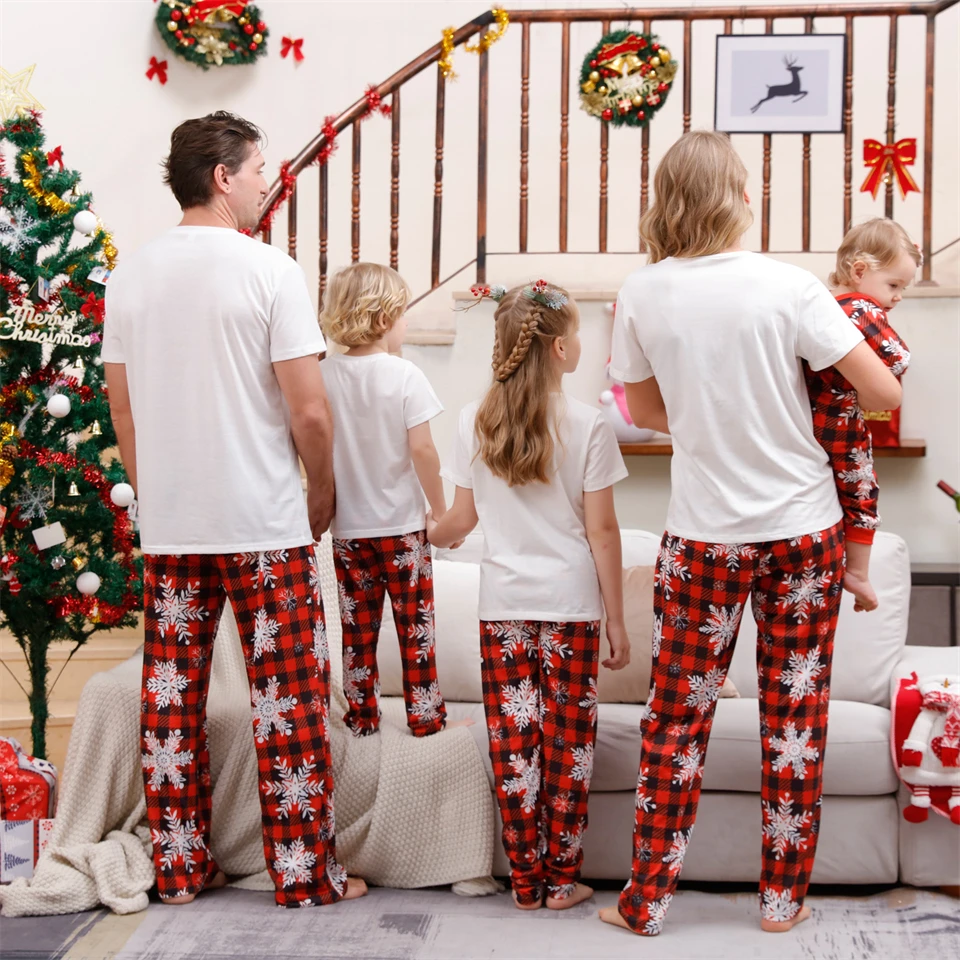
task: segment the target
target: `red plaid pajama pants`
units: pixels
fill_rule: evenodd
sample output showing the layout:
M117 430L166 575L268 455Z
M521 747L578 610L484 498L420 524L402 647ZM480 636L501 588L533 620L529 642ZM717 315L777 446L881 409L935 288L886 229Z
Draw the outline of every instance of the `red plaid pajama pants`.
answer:
M675 889L694 826L707 747L717 699L730 664L744 606L750 597L759 632L757 653L762 743L763 860L760 887L761 912L766 919L784 921L798 913L806 894L818 839L833 640L839 609L844 569L842 525L791 540L750 544L708 544L665 535L656 564L652 687L642 722L643 743L637 790L632 875L619 899L619 912L637 934L658 935Z
M360 539L334 539L334 560L338 582L343 640L343 688L349 709L343 720L356 736L375 734L380 724L380 688L376 654L386 593L389 597L401 651L403 691L409 729L417 736L427 736L445 728L446 708L440 693L436 668L434 606L431 549L424 530L403 535Z
M199 892L218 870L210 850L211 778L205 723L213 644L224 602L229 599L235 615L247 665L258 766L265 862L276 886L276 902L287 907L339 901L345 891L346 873L336 860L332 770L328 728L329 664L318 569L312 547L305 547L232 555L158 555L145 557L145 642L143 663L141 740L144 784L160 896L168 898Z
M553 623L529 621L480 621L481 671L490 753L503 828L502 841L509 861L513 891L520 904L538 903L545 894L561 900L571 894L578 879L582 860L581 846L587 826L587 803L592 773L597 720L597 681L600 621Z

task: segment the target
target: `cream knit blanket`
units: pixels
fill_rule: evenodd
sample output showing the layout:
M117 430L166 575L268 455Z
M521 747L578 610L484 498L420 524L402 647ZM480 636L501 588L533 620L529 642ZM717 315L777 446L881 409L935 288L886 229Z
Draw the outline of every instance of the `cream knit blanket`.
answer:
M332 663L332 731L338 857L351 873L377 885L411 888L454 883L456 892L481 895L497 889L488 877L492 866L494 815L489 785L475 741L467 729L455 728L421 740L407 733L402 701L385 698L380 737L353 738L339 720L346 708L340 674L341 639L336 585L329 534L318 549ZM154 875L145 811L139 742L141 653L110 671L94 676L83 689L68 750L53 835L31 881L18 880L0 889L3 916L65 914L104 905L120 915L146 909ZM207 714L213 788L212 849L219 866L230 876L244 877L237 886L273 890L264 862L248 681L234 618L228 606L215 642Z

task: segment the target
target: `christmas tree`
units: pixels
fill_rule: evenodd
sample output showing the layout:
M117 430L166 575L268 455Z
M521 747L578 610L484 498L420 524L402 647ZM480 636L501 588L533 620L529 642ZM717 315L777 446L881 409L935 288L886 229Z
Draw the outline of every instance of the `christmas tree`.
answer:
M48 700L48 649L53 642L72 642L70 656L97 631L137 624L135 613L142 605L142 559L136 554L133 491L112 449L116 447L99 353L104 313L103 291L118 252L90 207L92 197L79 189L80 175L64 166L61 146L46 152L39 113L19 113L0 127L0 489L0 626L9 629L23 651L29 671L33 755L44 758Z

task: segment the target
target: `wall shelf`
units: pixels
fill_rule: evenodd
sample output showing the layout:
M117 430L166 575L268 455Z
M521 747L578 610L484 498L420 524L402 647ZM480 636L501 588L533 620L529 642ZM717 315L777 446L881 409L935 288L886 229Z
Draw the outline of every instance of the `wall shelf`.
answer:
M672 443L667 437L644 443L619 443L619 449L624 456L671 456L673 451ZM926 456L926 441L918 439L903 439L899 448L874 448L874 458L921 458Z

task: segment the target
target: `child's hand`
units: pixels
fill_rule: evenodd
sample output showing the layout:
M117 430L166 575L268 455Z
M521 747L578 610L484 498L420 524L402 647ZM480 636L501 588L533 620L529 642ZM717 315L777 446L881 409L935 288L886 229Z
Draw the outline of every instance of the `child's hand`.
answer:
M873 611L878 607L879 603L875 590L867 577L858 572L847 569L844 576L843 589L853 594L855 599L855 612Z
M461 538L450 545L449 549L453 550L457 549L462 546L465 542L465 538Z
M608 620L606 628L607 637L610 647L611 657L603 661L603 665L606 669L619 670L627 666L630 661L630 641L623 623L618 624Z
M433 542L433 533L437 526L437 521L431 510L426 513L426 533L428 541L432 544Z

